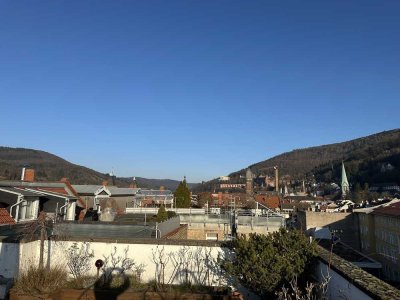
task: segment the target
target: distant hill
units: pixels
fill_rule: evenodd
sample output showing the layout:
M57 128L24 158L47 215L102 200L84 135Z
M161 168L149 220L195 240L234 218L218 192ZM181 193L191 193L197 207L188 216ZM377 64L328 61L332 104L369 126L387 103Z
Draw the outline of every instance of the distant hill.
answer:
M381 183L394 182L400 184L400 129L395 129L352 140L345 142L300 149L287 152L249 166L255 175L263 173L273 175L273 166L279 166L280 177L286 175L295 180L302 180L308 178L314 175L317 181L328 182L339 182L341 161L344 161L350 182L354 182L374 184ZM206 190L211 190L218 181L215 179L193 188L197 191ZM234 182L240 181L240 177L245 175L246 168L229 174Z
M35 178L39 181L58 181L65 176L72 184L100 184L106 180L111 180L108 174L101 173L85 167L73 164L57 156L50 153L38 150L20 148L0 147L0 179L20 179L21 175L21 170L23 166L28 165L35 170ZM158 188L161 186L174 191L178 185L179 181L167 179L149 179L136 177L139 187L148 188ZM116 185L122 187L127 187L132 181L132 177L128 178L116 178ZM189 184L190 187L195 184Z

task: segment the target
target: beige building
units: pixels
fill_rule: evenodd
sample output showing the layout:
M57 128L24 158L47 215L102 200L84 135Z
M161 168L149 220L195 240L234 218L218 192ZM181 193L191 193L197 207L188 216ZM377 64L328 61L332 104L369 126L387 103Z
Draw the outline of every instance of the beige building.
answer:
M358 216L361 251L364 253L369 255L383 264L383 273L389 280L393 281L400 282L400 200L395 200L387 204L376 207L356 210L355 212Z

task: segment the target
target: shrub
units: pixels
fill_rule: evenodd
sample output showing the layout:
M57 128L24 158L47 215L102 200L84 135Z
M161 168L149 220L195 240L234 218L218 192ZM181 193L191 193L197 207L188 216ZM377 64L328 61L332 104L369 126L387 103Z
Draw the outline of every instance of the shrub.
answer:
M233 241L231 250L233 255L225 257L222 265L224 268L233 279L262 297L267 298L268 293L274 292L277 287L282 284L289 281L293 278L302 275L307 265L309 265L312 259L316 254L315 244L311 244L306 237L300 231L280 229L278 232L270 233L267 236L254 234L250 234L249 237L241 237Z
M176 212L172 211L167 211L168 220L169 219L175 217L177 215Z
M77 243L75 242L68 249L66 253L67 259L67 264L70 270L70 272L77 281L86 273L90 270L90 264L91 260L94 256L94 252L89 250L89 243L87 242L82 243L79 248Z
M161 222L167 220L168 218L168 216L167 211L166 211L164 206L162 204L158 211L157 216L157 222Z
M19 294L27 294L34 297L39 295L48 294L52 293L65 286L67 282L68 274L64 267L60 266L56 266L49 268L42 268L35 266L31 264L29 267L21 271L15 283L14 288Z

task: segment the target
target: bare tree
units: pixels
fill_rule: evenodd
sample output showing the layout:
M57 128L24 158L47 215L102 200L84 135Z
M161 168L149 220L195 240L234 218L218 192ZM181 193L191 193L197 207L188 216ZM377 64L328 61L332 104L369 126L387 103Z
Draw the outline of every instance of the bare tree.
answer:
M83 242L78 248L78 243L74 242L71 247L68 248L66 252L67 260L67 265L70 269L70 273L74 276L75 279L81 279L84 274L90 270L90 264L91 260L94 256L94 252L90 250L90 244L87 242Z
M50 232L53 227L53 220L47 216L45 212L41 211L39 214L38 218L28 223L23 226L20 232L20 236L24 239L32 240L39 235L40 244L39 257L39 268L44 268L44 254L45 242L48 237L48 233Z
M157 246L155 250L152 250L152 259L153 261L156 265L156 271L155 278L158 288L163 288L165 283L165 269L170 260L170 258L165 252L164 247L160 248Z
M134 269L139 272L143 273L144 265L137 265L134 260L128 257L129 246L123 250L124 254L122 256L117 254L117 249L115 246L114 249L109 256L104 256L104 264L102 268L103 276L102 274L103 285L110 285L113 279L113 276L120 277L127 279L126 272L130 271Z

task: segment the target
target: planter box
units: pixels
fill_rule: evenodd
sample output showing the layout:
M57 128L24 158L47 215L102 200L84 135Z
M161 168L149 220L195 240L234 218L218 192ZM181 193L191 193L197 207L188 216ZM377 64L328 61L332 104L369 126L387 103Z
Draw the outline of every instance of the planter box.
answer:
M12 289L9 294L10 297L8 298L11 300L30 300L34 299L49 300L53 300L53 298L51 296L47 295L41 295L39 299L39 297L36 298L29 295L20 295L15 292Z
M74 300L78 299L93 300L145 300L173 300L177 299L188 300L227 300L232 299L228 290L223 293L192 293L170 292L140 292L129 290L124 291L119 293L115 291L103 290L97 290L89 289L85 290L67 289L63 289L49 296L44 294L42 300ZM18 295L13 291L11 289L10 296L10 300L29 300L34 299L30 296L26 295Z

